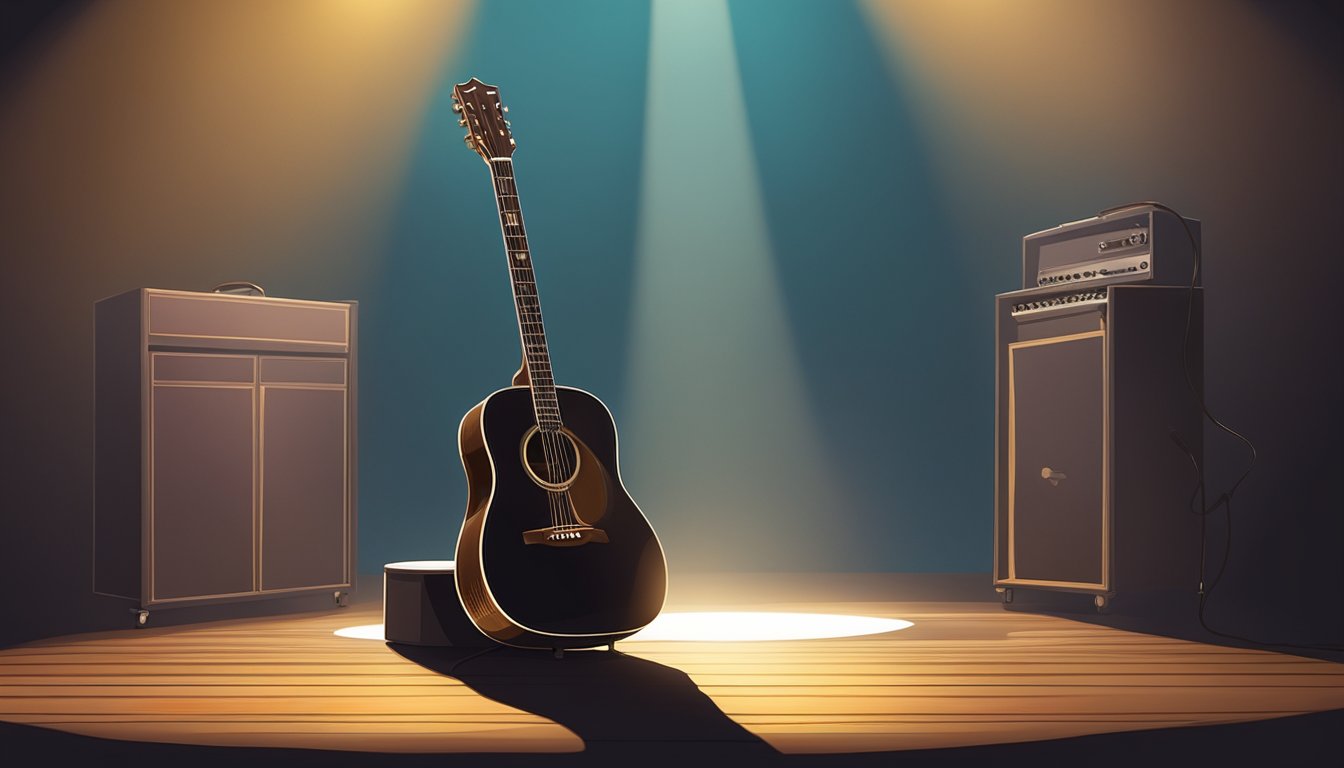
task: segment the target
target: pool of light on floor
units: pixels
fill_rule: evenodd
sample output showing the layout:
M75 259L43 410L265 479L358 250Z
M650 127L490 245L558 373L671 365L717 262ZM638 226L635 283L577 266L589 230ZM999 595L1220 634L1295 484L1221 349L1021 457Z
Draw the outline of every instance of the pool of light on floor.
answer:
M904 629L914 625L910 621L888 618L833 614L772 612L717 612L671 612L661 614L646 628L621 642L659 641L740 642L817 639L851 637L887 633ZM334 631L337 636L358 639L384 640L382 624L372 624L344 628Z

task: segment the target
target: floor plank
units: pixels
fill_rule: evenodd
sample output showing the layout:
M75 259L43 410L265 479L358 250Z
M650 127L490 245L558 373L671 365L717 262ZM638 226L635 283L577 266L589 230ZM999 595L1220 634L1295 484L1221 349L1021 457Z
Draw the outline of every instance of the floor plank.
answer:
M591 738L610 738L592 720L627 709L633 723L644 709L693 707L699 701L697 732L721 739L759 738L781 752L810 753L903 750L1051 739L1102 733L1249 721L1344 708L1344 665L1296 656L1202 644L1002 609L993 603L899 602L881 594L866 601L862 577L843 578L846 600L829 600L762 579L778 592L740 601L683 595L670 609L724 608L857 614L908 619L916 625L900 632L849 639L736 643L651 641L624 643L621 675L589 677L604 655L571 653L583 663L552 662L545 654L483 667L478 679L446 677L377 642L335 637L335 628L381 621L377 604L324 613L100 633L39 641L0 651L0 720L106 738L204 745L241 745L397 752L576 752ZM567 697L595 711L568 713L562 706ZM645 676L636 685L622 682L626 668Z

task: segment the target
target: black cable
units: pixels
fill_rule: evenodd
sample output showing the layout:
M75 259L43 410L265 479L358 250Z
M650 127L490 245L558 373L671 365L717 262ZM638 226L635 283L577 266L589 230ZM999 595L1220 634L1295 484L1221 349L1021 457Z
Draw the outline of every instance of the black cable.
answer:
M1222 579L1230 558L1232 532L1231 493L1223 493L1212 507L1208 507L1202 469L1196 457L1173 430L1169 434L1174 443L1189 457L1195 468L1197 487L1190 505L1193 509L1195 498L1199 499L1200 533L1200 556L1198 618L1201 627L1210 634L1255 645L1338 652L1344 650L1344 646L1271 641L1256 639L1221 631L1210 627L1205 617L1206 602ZM1223 554L1217 575L1206 588L1204 580L1207 538L1206 533L1208 516L1220 506L1224 507L1226 530Z
M1192 272L1188 293L1186 322L1182 344L1182 365L1184 378L1204 417L1215 426L1244 443L1249 450L1250 459L1244 471L1228 490L1219 496L1211 509L1207 504L1207 486L1204 471L1197 458L1173 429L1169 434L1174 443L1191 459L1196 476L1196 487L1191 499L1199 498L1200 534L1200 548L1198 621L1203 629L1213 635L1252 644L1326 651L1344 651L1344 646L1273 642L1249 638L1216 630L1209 626L1205 618L1206 602L1223 577L1230 559L1232 532L1231 507L1233 496L1252 471L1258 458L1255 446L1246 436L1222 423L1208 409L1201 388L1196 387L1190 373L1189 350L1195 293L1202 265L1202 256L1200 243L1181 214L1167 205L1154 201L1138 201L1102 210L1096 216L1101 217L1131 208L1150 207L1164 211L1176 217L1187 235L1193 249ZM1207 540L1206 533L1208 516L1220 506L1225 509L1226 531L1224 551L1217 574L1206 590L1205 581Z

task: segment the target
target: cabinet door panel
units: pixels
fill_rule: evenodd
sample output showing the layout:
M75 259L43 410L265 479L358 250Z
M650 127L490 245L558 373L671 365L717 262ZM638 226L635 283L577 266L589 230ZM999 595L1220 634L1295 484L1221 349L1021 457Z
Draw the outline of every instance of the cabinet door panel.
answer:
M1017 578L1093 586L1104 586L1106 500L1104 478L1106 456L1104 339L1100 332L1018 344L1012 350L1013 421L1012 448L1014 455L1012 511L1010 517L1014 550L1010 555Z
M272 590L347 584L347 451L346 396L345 389L265 386L262 390L262 495L261 514L262 590Z
M254 390L251 386L237 387L154 385L152 406L151 597L152 601L253 592L254 490Z

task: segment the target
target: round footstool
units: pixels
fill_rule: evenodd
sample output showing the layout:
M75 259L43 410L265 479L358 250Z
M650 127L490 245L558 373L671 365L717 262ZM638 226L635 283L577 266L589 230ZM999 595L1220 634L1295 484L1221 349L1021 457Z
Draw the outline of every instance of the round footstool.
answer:
M384 637L387 642L426 646L487 646L492 642L478 631L464 612L456 591L453 561L407 561L384 565Z

